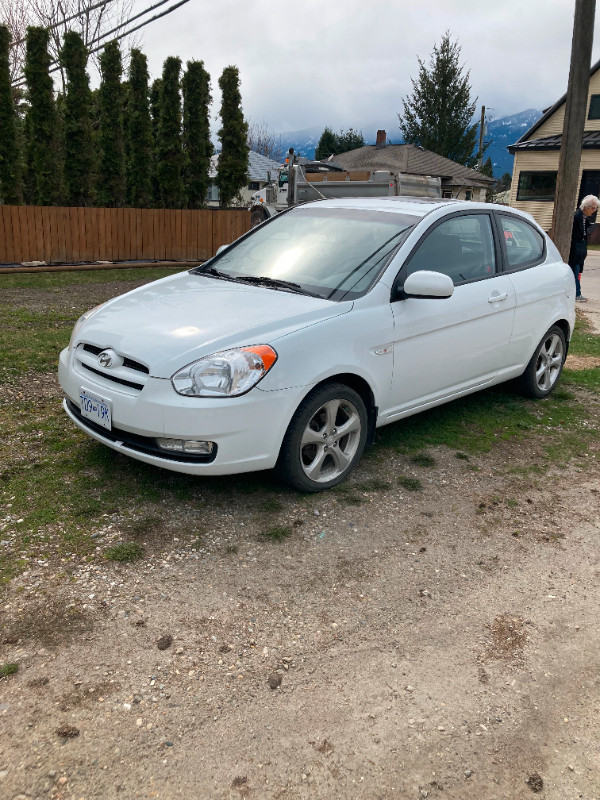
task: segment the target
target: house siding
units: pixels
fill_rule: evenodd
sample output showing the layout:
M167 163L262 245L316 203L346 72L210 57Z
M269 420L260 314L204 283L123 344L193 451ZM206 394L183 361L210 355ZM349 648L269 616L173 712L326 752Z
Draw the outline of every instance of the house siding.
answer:
M532 138L537 139L559 134L562 134L565 114L565 103L563 103L555 113L535 131ZM590 84L588 96L585 125L585 131L600 131L600 119L591 120L587 119L587 114L589 110L590 99L592 95L596 95L600 94L600 70L590 77Z
M560 151L516 151L515 156L515 163L510 196L510 206L530 213L545 231L551 228L554 206L554 202L525 202L516 200L520 172L525 171L533 171L558 170ZM578 182L580 186L582 173L585 170L600 170L600 153L595 150L583 150L582 154Z

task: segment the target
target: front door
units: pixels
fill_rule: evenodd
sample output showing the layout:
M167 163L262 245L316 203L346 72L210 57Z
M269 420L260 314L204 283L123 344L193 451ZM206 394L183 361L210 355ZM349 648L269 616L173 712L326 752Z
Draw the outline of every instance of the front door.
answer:
M508 276L498 273L496 251L490 215L486 213L454 214L438 224L418 246L400 272L399 277L401 284L413 271L427 269L448 274L456 285L452 297L444 299L407 298L393 303L395 332L394 345L394 367L389 418L490 383L504 365L511 336L516 303L514 288Z

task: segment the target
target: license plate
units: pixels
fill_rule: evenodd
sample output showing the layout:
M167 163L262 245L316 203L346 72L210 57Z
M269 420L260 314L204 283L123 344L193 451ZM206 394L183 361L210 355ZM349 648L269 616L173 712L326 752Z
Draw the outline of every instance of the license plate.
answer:
M83 388L80 389L80 406L82 416L109 430L111 429L112 421L111 416L111 402L94 394Z

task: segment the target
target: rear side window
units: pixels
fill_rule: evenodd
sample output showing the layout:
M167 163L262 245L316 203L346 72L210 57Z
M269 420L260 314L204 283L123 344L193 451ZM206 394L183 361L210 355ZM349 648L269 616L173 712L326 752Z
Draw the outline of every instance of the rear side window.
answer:
M486 214L472 214L455 216L439 224L418 247L408 263L405 277L418 270L431 270L443 273L451 277L455 284L471 280L476 280L492 276L495 272L495 254L490 217Z
M544 257L544 239L540 232L536 230L525 221L503 215L499 217L505 245L507 264L511 268L539 263Z

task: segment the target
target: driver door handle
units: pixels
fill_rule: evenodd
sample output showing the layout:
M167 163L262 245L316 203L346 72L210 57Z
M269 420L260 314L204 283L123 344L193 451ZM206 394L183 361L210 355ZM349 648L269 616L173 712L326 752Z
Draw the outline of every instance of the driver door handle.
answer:
M508 297L508 293L504 292L505 293L496 293L492 295L492 296L488 298L488 303L492 304L493 303L500 302L506 300Z

